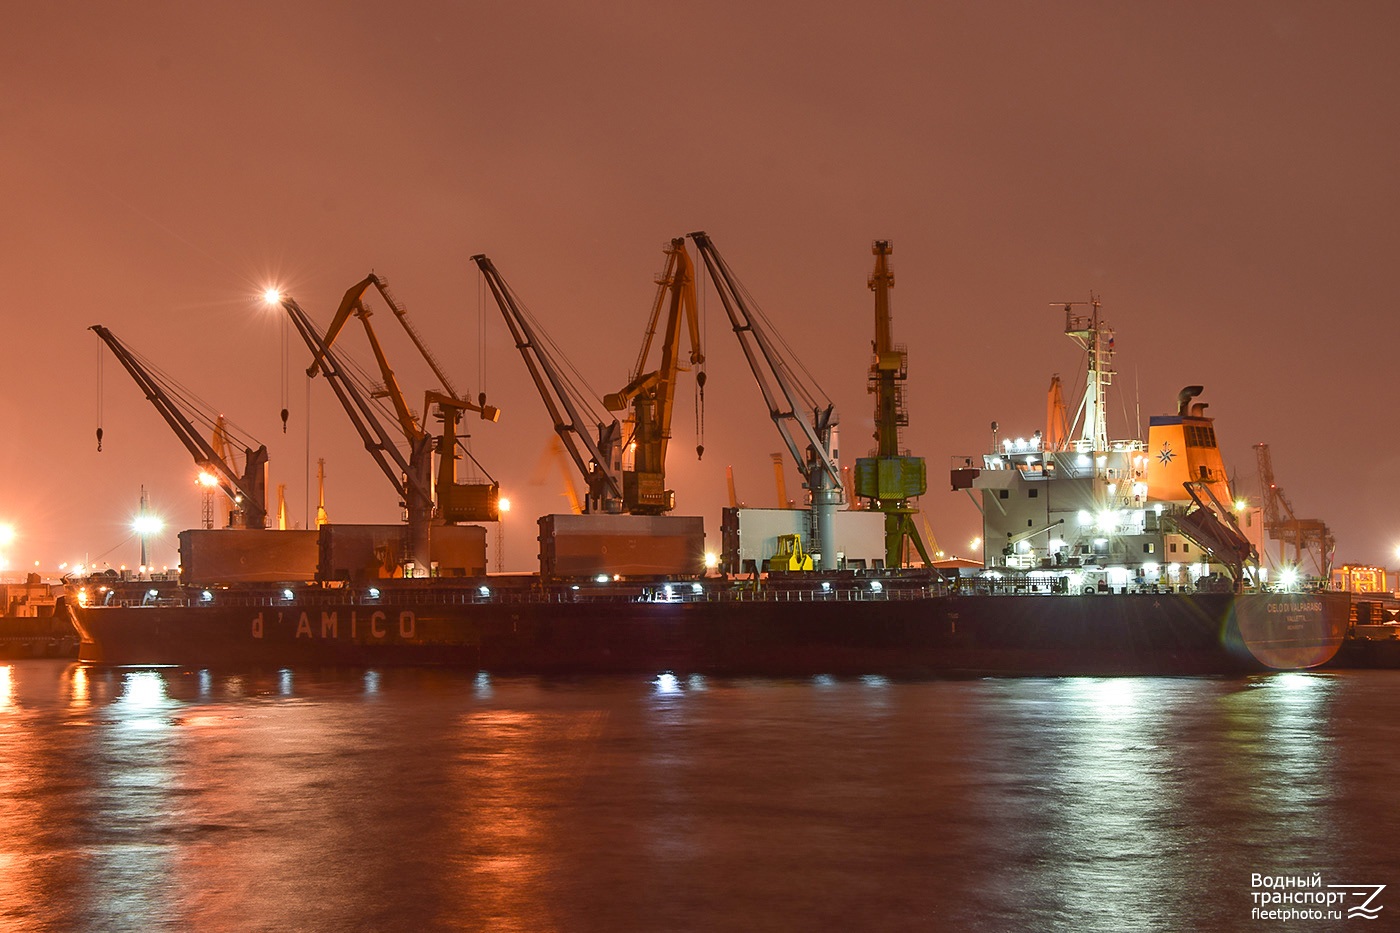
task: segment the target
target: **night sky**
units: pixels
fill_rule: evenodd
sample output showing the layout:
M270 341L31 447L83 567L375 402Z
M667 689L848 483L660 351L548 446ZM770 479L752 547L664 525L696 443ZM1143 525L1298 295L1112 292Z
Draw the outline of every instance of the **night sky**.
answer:
M291 523L315 517L315 459L327 459L326 507L335 522L395 522L397 501L321 380L304 379L309 354L259 294L275 283L325 325L346 289L373 270L385 276L462 391L484 391L503 412L499 424L471 423L473 451L515 504L504 531L508 569L534 567L536 515L567 509L558 470L547 457L551 425L469 256L485 252L599 395L628 381L669 239L702 228L838 407L844 464L870 450L871 241L893 240L895 340L909 347L907 448L929 460L928 518L943 550L967 555L981 520L965 494L946 491L949 458L985 450L992 419L1011 437L1044 427L1046 386L1056 372L1076 391L1082 359L1053 303L1098 296L1118 338L1110 434L1132 436L1151 414L1173 412L1178 388L1199 382L1240 492L1258 492L1254 443L1270 444L1276 476L1300 517L1324 519L1338 538L1337 561L1395 564L1400 535L1400 399L1394 391L1400 218L1400 73L1393 56L1400 6L1388 3L739 3L259 3L20 4L9 10L0 53L0 263L6 282L5 392L0 397L0 520L16 526L5 569L55 569L61 561L135 565L140 549L129 528L143 485L169 530L151 545L155 564L176 564L176 532L201 521L192 459L88 327L99 322L271 450L271 494L285 482ZM713 291L706 298L705 458L696 461L694 379L682 375L669 470L681 514L702 514L715 547L728 467L749 506L777 503L769 454L782 448ZM374 319L417 406L429 377L384 310ZM364 333L350 327L343 345L368 363Z

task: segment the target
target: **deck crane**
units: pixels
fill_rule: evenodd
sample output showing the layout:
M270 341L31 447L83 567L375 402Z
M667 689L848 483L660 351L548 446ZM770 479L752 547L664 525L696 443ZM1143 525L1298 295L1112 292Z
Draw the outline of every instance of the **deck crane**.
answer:
M807 549L820 554L822 571L836 569L838 562L835 531L836 513L842 502L842 480L835 447L836 412L834 406L808 376L808 382L799 381L800 363L782 354L768 325L705 232L694 232L689 235L699 251L762 393L772 418L810 493L815 527L815 546Z
M870 508L885 515L885 566L893 568L904 566L905 542L909 540L927 567L933 560L911 518L918 508L910 501L927 490L926 464L924 458L911 456L900 447L900 427L909 423L903 404L903 383L907 376L907 350L894 344L889 293L895 282L889 263L892 246L888 240L876 240L872 248L876 263L868 284L875 295L875 338L872 344L874 359L870 371L868 389L875 397L875 449L870 456L856 460L856 494L870 500Z
M484 276L553 422L555 431L583 478L587 489L584 512L621 513L624 508L623 482L620 468L621 424L615 419L598 416L585 393L577 388L550 351L548 338L531 319L514 293L485 254L471 256Z
M244 470L238 472L195 427L175 399L180 393L157 376L130 350L103 325L93 325L90 329L96 333L121 363L190 453L201 470L217 480L217 488L231 501L230 527L265 528L267 521L267 475L268 453L265 445L245 447Z
M370 396L388 398L412 455L431 460L431 450L419 451L424 445L432 447L434 439L425 424L429 412L435 404L444 427L438 448L439 468L434 489L438 518L450 522L499 521L499 485L493 482L486 484L459 484L456 478L458 440L456 430L465 411L477 412L482 420L497 422L500 411L487 403L483 392L475 402L462 398L408 319L406 311L395 298L382 278L372 273L347 291L322 341L327 352L352 314L362 323L381 374L382 387ZM394 314L446 392L426 391L422 423L410 409L371 321L372 312L363 297L372 285ZM313 376L318 370L323 351L316 350L306 374Z
M674 492L665 488L665 460L670 431L676 379L682 367L679 362L680 330L684 316L690 339L690 365L699 366L704 362L697 317L694 268L682 238L674 238L666 249L667 265L657 280L658 288L642 347L627 387L604 396L605 409L620 412L631 406L632 443L636 445L632 469L622 470L624 510L632 514L660 515L675 508ZM667 314L658 368L644 372L663 306ZM703 397L705 374L702 369L696 376ZM697 446L697 452L703 454L703 446Z

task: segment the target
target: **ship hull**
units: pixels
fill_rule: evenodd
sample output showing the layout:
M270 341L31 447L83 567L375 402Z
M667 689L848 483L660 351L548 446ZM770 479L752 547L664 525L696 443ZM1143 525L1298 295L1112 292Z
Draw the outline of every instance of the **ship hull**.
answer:
M176 665L185 667L438 664L503 673L574 674L660 672L766 676L995 674L1022 675L1211 674L1315 667L1331 659L1343 637L1347 609L1344 598L1263 594L1123 594L1078 596L932 595L914 598L827 598L809 591L761 597L662 601L560 597L555 601L498 602L411 598L387 592L373 604L346 598L217 605L75 607L82 661L115 665Z

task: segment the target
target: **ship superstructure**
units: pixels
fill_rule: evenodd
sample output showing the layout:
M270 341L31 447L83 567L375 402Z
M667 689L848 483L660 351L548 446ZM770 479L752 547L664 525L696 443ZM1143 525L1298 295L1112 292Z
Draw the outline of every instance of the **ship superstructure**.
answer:
M1047 427L1026 436L999 438L994 421L993 448L979 458L961 457L953 472L953 489L967 489L983 514L984 571L994 581L1005 575L1034 588L1063 593L1156 590L1239 589L1251 581L1252 549L1233 521L1231 490L1206 405L1195 400L1203 387L1190 385L1180 392L1176 413L1151 417L1147 439L1110 437L1105 405L1113 375L1114 335L1095 298L1086 304L1065 303L1065 334L1086 351L1087 363L1083 398L1073 421L1065 418L1058 376L1052 380Z

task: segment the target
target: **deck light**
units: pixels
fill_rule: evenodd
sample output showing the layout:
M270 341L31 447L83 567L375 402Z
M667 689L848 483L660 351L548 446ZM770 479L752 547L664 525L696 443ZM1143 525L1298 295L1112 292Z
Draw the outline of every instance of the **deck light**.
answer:
M380 596L380 590L374 587L370 587L368 591L368 595L370 599L378 599Z

